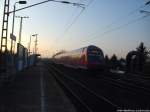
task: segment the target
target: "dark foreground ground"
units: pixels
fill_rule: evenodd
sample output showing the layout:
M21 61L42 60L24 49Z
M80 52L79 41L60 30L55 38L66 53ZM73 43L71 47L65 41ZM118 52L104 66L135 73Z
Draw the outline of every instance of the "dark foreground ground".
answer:
M97 72L81 70L82 69L74 69L46 62L45 63L39 62L37 65L19 73L15 75L16 79L11 83L0 87L0 112L75 112L79 111L80 112L82 107L85 112L87 112L83 107L65 88L58 80L55 76L61 79L73 92L75 94L90 108L91 106L92 112L106 112L104 111L100 111L103 107L103 103L95 103L101 101L101 100L95 97L88 93L89 91L84 90L82 87L85 86L93 93L99 96L105 97L108 100L113 104L117 106L116 112L118 110L120 111L125 110L130 111L127 109L132 109L132 112L136 110L141 110L145 112L150 112L149 107L150 109L150 103L149 96L150 98L149 89L150 85L148 77L140 77L133 74L119 74L107 72L97 71ZM76 82L80 82L80 87L76 85L75 81ZM109 106L105 107L109 110Z
M74 112L76 111L74 107L71 103L70 101L65 95L63 91L51 75L47 70L45 66L41 63L40 62L37 66L30 68L29 69L17 74L14 82L6 86L0 87L0 112Z

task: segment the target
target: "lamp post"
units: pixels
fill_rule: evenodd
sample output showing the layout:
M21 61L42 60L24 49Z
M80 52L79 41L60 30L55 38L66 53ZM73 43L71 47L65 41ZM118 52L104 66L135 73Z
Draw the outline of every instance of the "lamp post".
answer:
M39 34L32 34L34 35L30 35L29 46L28 45L29 55L31 53L30 50L31 44L31 40L32 36L35 37L36 37L35 44L34 52L35 51L34 53L36 53L36 48L37 50L36 46L37 48L37 35Z
M17 3L22 4L26 4L28 2L24 1L17 1L19 2L15 2L13 12L13 17L12 28L12 32L10 36L11 40L11 54L13 51L12 52L13 45L13 40L16 41L16 37L14 35L14 29L15 17L16 5Z
M32 35L30 35L29 45L28 47L29 53L28 51L29 55L31 52L30 52L31 40Z
M20 16L15 16L16 18L20 18L20 25L19 38L19 42L17 43L21 44L21 38L22 30L22 26L23 18L30 18L27 16L22 16L24 17Z
M12 48L13 40L17 41L16 40L16 37L13 35L14 31L14 22L15 12L18 11L33 7L34 6L35 6L49 2L52 2L50 1L55 2L66 4L71 4L71 5L83 8L85 8L84 5L84 4L75 3L66 1L59 1L51 0L47 0L37 3L24 7L16 10L15 8L17 7L15 7L16 3L22 4L26 4L28 2L24 1L20 0L21 1L15 2L14 6L14 10L7 13L9 14L13 13L13 17L12 30L12 34L10 35L11 39L11 51L12 53ZM150 2L146 3L146 5L149 4L149 3ZM5 5L8 6L8 4Z
M56 2L65 4L69 4L75 6L80 7L84 9L85 7L84 8L85 5L84 4L76 3L65 1L60 1L50 0L46 0L44 1L30 5L16 10L17 11L19 11L29 8L43 4L49 2ZM9 14L14 12L15 11L10 11Z
M31 36L33 36L36 37L35 42L34 54L38 53L37 52L37 35L39 34L35 34Z

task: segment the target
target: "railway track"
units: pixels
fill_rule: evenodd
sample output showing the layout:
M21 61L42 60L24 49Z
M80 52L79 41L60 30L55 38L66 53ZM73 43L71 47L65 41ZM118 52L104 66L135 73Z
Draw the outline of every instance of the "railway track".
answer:
M114 104L110 101L104 97L96 93L90 89L82 83L70 77L69 78L69 73L68 76L55 67L49 64L48 66L48 70L52 73L56 80L62 85L65 90L71 94L71 96L69 95L73 101L75 105L77 105L78 110L82 112L82 111L85 112L93 112L108 111L112 112L113 111L117 111L115 110L119 107L118 106Z
M110 73L106 73L102 72L104 73L100 72L96 72L95 74L91 73L84 72L87 74L91 75L95 75L94 77L105 80L106 81L109 83L119 87L122 88L135 92L136 91L137 93L141 93L142 90L142 94L145 93L143 94L148 94L149 96L150 92L150 84L149 86L150 82L149 84L150 80L149 79L145 80L143 79L137 78L137 75L136 78L131 78L132 76L129 77L124 75L124 76L121 77L120 75L113 74L110 75ZM114 76L116 75L116 77Z
M150 88L150 76L142 76L142 74L140 75L128 73L129 74L124 74L126 75L125 79L126 81L135 83L135 84L144 86L148 88Z
M79 81L83 84L85 85L96 93L99 94L101 94L114 103L118 105L122 108L133 108L131 109L138 108L150 108L150 102L148 98L150 97L150 93L148 88L142 88L138 86L131 83L131 84L127 82L123 82L122 80L116 80L108 76L108 74L100 73L102 74L91 76L94 75L90 73L88 74L87 72L78 70L71 69L60 66L54 65L54 66L67 74L75 79ZM68 74L71 73L73 74Z
M142 91L142 94L146 94L149 95L150 93L150 89L146 87L136 84L133 82L132 83L130 79L129 83L127 80L121 80L123 79L117 80L116 80L112 78L108 77L105 75L104 75L99 78L103 79L102 78L107 81L109 81L109 83L110 83L117 86L121 88L123 88L130 91L138 93L141 93Z
M116 73L112 73L113 75L114 76L110 78L116 77L114 78L119 79L120 79L128 83L130 83L134 84L138 86L141 86L146 88L150 88L150 75L139 74L137 73L138 74L132 73L126 73L122 74Z
M141 90L143 95L143 93L149 95L150 93L150 79L148 78L145 79L145 76L144 79L142 77L135 75L137 76L132 76L132 74L130 74L130 76L126 74L122 75L120 75L116 76L117 78L113 78L113 76L115 77L116 74L112 74L112 76L110 76L104 73L103 75L96 75L100 78L105 78L103 79L107 80L113 84L117 85L121 87L123 87L131 91L136 91L137 93L141 93ZM99 74L101 74L100 72Z

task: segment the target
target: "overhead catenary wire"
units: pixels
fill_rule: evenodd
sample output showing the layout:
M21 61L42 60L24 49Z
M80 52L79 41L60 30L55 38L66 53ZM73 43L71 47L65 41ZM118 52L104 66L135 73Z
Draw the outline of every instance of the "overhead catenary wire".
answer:
M71 28L70 23L72 23L72 17L74 21L74 18L73 17L75 16L76 12L79 7L76 7L76 8L71 15L69 19L64 27L66 26L68 27L64 30L63 34L61 34L61 38L56 38L55 43L57 42L58 43L62 38L63 36L64 38L66 33L67 33L69 25ZM77 4L78 2L78 4L82 4L82 1L84 0L78 0ZM86 7L81 7L83 9ZM82 9L80 12L81 14ZM77 16L78 16L78 15L77 14ZM70 20L70 18L71 18L71 19ZM68 23L68 21L69 21L69 22Z
M141 9L145 7L146 7L145 3L144 5L142 5L137 8L131 11L132 11L125 15L125 16L122 16L118 18L117 20L114 21L108 25L104 27L104 29L110 29L110 30L104 31L104 32L111 31L111 29L110 28L121 21L120 20L123 20L134 14L133 15L136 13ZM76 16L76 18L74 19L74 21L72 21L72 23L66 28L63 37L65 37L65 35L69 30L72 26L77 20L80 16L82 14L82 10L81 10L81 14L79 13L79 15ZM84 8L87 8L94 0L90 0L87 6L87 7ZM94 34L96 33L89 34L89 36L88 37L93 37L93 34L95 38L95 35ZM116 28L114 28L115 30ZM78 17L79 16L79 17ZM121 25L122 26L122 25ZM117 27L118 28L118 27ZM102 33L103 34L103 33ZM89 40L89 39L88 40Z
M119 17L114 21L107 25L102 28L104 29L109 29L110 28L121 21L131 16L132 15L133 15L139 11L140 9L145 7L145 5L142 5L137 8L133 10L127 14L123 16ZM95 36L95 33L90 33L92 34L88 34L88 38L89 37ZM99 28L98 30L95 32L99 32Z
M87 5L83 8L82 8L80 12L72 21L67 27L64 32L63 35L64 38L67 33L76 22L84 11L88 6L89 8L89 5L95 0L90 0Z
M70 22L71 24L72 19L72 17L73 19L77 11L78 7L76 7L76 8L72 13L68 20L67 21L67 22L64 27L69 26ZM82 3L83 0L80 0L76 3ZM65 34L65 31L64 32Z
M19 9L16 9L15 12L20 11L25 9L30 8L34 6L40 5L48 2L56 2L66 4L70 4L74 6L77 6L83 8L84 6L84 4L75 3L66 1L62 1L54 0L46 0L44 1L30 5ZM10 11L9 14L14 12L15 11Z
M99 35L97 35L89 39L82 41L83 42L87 42L88 41L97 39L98 37L102 37L108 34L121 29L125 27L135 23L144 19L149 16L150 16L150 15L147 15L143 16L128 22L129 23L124 24L112 29L108 30L104 32Z
M84 7L80 12L74 19L71 23L69 26L68 24L68 26L65 30L63 35L65 36L66 34L72 26L77 20L81 15L83 13L84 9Z
M110 24L104 27L103 29L109 29L100 34L93 33L89 34L88 38L89 36L90 38L90 39L83 40L82 42L85 42L96 37L98 35L102 36L103 35L105 34L106 36L106 32L108 32L112 30L111 28L110 30L111 27L120 22L120 20L122 20L128 18L130 16L135 14L136 13L142 8L146 7L146 4L142 5L128 13L127 15L120 17L116 20L114 21ZM116 28L112 28L115 29L119 27L114 27ZM125 25L126 26L124 23L123 27ZM98 29L97 31L99 31ZM121 24L121 26L122 26L122 25ZM91 38L91 37L92 37L93 38Z

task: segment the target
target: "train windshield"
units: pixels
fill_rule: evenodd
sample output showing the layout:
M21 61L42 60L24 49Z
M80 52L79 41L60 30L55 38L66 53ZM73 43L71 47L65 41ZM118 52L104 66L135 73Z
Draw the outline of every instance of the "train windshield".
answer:
M88 59L90 62L94 62L99 60L99 61L103 59L104 57L104 56L101 50L96 48L90 48L92 49L88 49L87 55L88 53Z
M88 49L88 55L93 56L97 56L102 55L102 51L96 48L90 48L92 49Z

